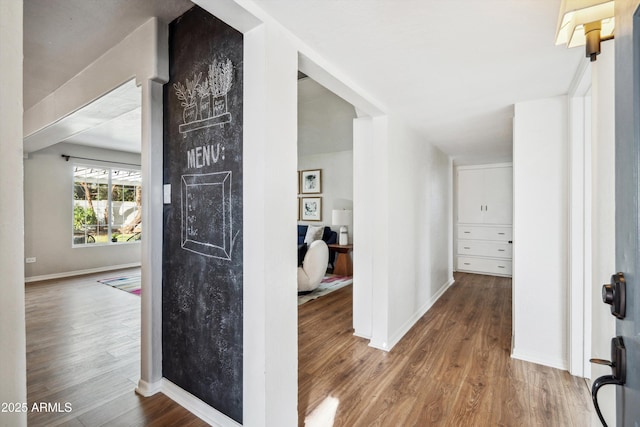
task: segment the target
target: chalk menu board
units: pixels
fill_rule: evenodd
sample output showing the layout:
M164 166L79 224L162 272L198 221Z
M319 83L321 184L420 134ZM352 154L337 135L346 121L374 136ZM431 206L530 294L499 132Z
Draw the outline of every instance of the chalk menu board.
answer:
M243 259L242 188L243 35L199 7L195 6L169 25L170 80L164 87L164 183L171 185L171 200L164 207L162 334L163 338L163 376L236 421L242 423L243 396L242 389L243 335L242 331Z

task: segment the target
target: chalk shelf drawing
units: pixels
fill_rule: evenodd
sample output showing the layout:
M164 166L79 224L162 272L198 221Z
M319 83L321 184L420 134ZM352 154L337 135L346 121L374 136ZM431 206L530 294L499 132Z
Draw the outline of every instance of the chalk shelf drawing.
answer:
M182 219L181 228L182 240L181 247L186 250L209 257L225 260L231 260L233 245L232 212L231 198L232 192L232 170L214 173L181 175L181 205Z
M202 72L195 74L191 80L187 78L185 84L178 82L173 85L177 97L183 108L183 119L184 123L179 125L179 132L185 137L188 132L214 126L223 126L232 120L231 114L228 112L227 95L233 84L233 64L229 58L223 61L214 60L213 64L209 64L207 77L202 81Z

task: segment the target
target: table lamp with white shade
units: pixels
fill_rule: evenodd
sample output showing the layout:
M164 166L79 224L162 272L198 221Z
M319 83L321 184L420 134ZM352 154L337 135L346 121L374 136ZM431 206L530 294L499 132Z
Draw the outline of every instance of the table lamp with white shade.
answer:
M333 209L332 212L332 224L335 226L340 226L338 243L341 245L348 245L348 230L347 226L352 224L353 219L353 215L352 210L340 209Z

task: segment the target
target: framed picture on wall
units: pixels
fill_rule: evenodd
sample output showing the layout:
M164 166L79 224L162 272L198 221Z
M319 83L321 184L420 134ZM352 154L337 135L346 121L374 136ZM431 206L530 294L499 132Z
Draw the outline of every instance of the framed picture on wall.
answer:
M320 169L313 170L307 170L301 171L300 185L302 194L318 194L322 192L321 182L322 170Z
M322 197L301 197L301 221L322 221Z

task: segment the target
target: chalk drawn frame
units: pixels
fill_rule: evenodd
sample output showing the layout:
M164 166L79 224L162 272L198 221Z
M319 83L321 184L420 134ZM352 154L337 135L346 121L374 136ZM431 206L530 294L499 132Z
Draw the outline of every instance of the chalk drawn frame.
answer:
M215 173L182 175L181 198L182 226L182 241L181 245L183 249L205 256L225 260L231 260L233 240L231 191L232 171L225 171ZM202 186L220 186L215 189L220 191L221 200L213 200L213 204L220 207L223 219L219 229L222 239L217 241L197 240L190 235L189 230L189 220L190 216L189 207L189 198L190 194L194 193Z

